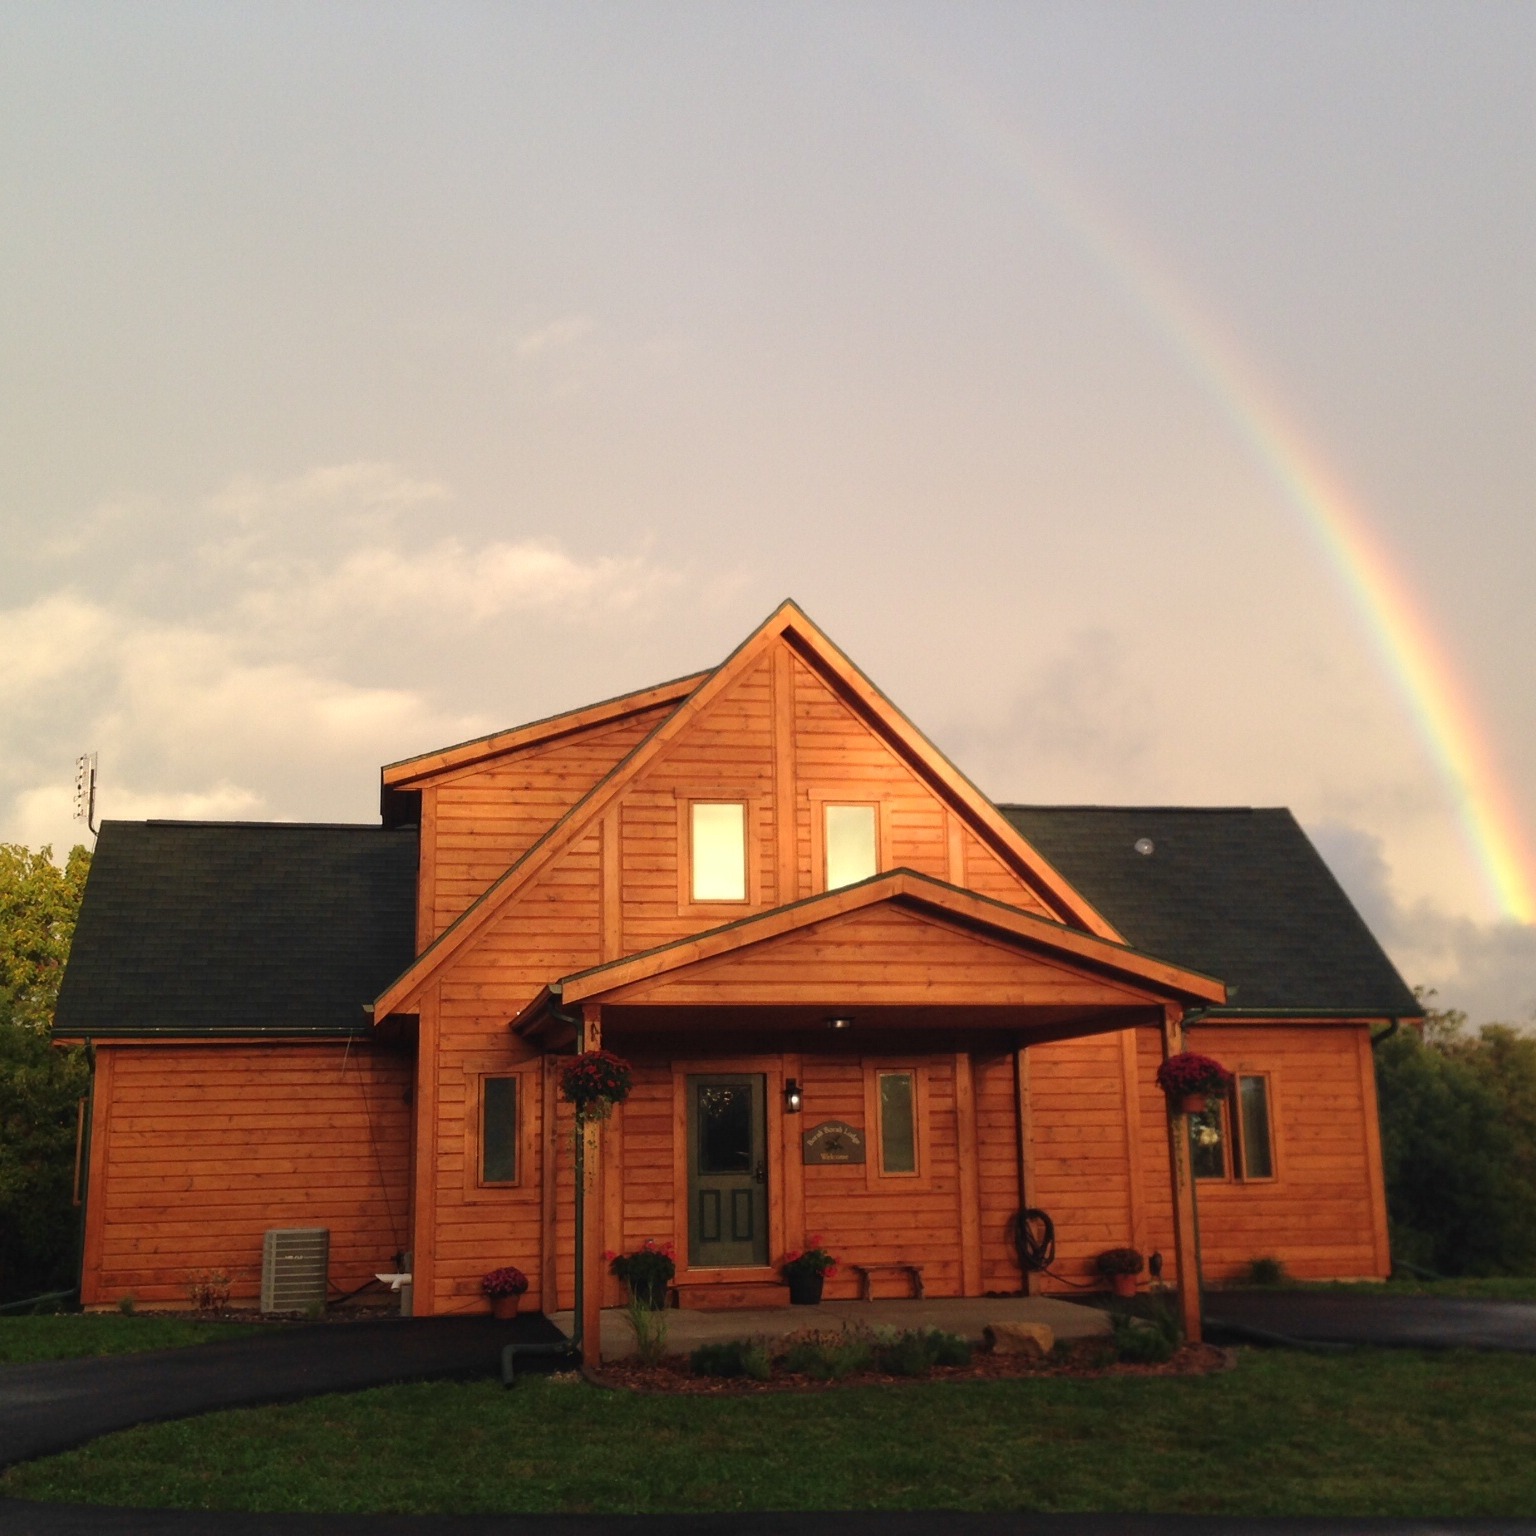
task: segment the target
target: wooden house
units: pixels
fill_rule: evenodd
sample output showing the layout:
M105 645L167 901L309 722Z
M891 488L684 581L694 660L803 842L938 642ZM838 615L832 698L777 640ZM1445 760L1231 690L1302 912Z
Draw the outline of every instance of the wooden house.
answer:
M596 1308L622 1298L603 1258L653 1240L676 1246L680 1305L772 1304L784 1298L777 1262L816 1233L845 1263L829 1294L853 1296L861 1266L875 1295L906 1294L917 1265L928 1296L973 1296L1094 1283L1094 1256L1115 1245L1158 1254L1196 1329L1196 1243L1206 1279L1227 1279L1263 1255L1306 1277L1384 1277L1390 1268L1370 1043L1372 1031L1419 1008L1287 811L1002 807L989 802L791 602L715 669L385 767L380 827L108 822L103 828L58 1009L58 1037L89 1041L94 1055L82 1293L86 1305L184 1305L190 1275L217 1268L251 1298L267 1228L325 1226L336 1292L409 1262L418 1315L484 1310L481 1275L506 1263L526 1270L532 1304L549 1311L574 1303L579 1251L588 1353L597 1345ZM575 1127L557 1086L562 1061L599 1044L633 1063L634 1092L601 1130L586 1129L582 1232L576 1232ZM1234 1095L1193 1125L1171 1113L1153 1079L1161 1058L1189 1043L1236 1072ZM1029 1207L1051 1215L1058 1247L1049 1273L1021 1266L1018 1215Z

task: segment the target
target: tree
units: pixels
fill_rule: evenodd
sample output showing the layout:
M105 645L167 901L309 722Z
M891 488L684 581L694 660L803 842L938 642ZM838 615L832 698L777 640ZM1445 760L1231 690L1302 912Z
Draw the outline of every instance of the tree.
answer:
M1536 1274L1536 1037L1497 1023L1469 1033L1464 1013L1430 1008L1422 1032L1403 1030L1378 1044L1376 1056L1383 1150L1394 1256L1445 1274Z
M77 1215L72 1202L78 1102L88 1087L89 1069L81 1048L53 1048L48 1035L90 861L87 849L75 847L62 870L52 862L50 847L35 853L17 845L0 844L0 1299L8 1300L70 1286L75 1279Z

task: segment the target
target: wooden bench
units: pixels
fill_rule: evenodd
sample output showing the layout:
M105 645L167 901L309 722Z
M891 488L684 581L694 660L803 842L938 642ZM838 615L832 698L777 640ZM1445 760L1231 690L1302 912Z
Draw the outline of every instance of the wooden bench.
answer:
M862 1301L872 1301L872 1281L875 1276L887 1274L904 1275L910 1277L913 1298L924 1299L923 1265L903 1262L880 1264L850 1264L850 1268L859 1276L859 1296Z

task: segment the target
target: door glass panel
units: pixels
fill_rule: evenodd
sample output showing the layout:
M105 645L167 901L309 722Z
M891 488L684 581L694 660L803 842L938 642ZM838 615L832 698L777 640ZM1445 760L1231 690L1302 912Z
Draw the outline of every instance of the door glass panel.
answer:
M1266 1079L1261 1076L1241 1076L1238 1081L1243 1169L1245 1177L1259 1179L1273 1177L1273 1169Z
M915 1140L914 1089L913 1073L907 1072L886 1072L879 1074L881 1172L889 1174L915 1173L917 1164Z
M698 1172L705 1175L749 1173L752 1168L752 1117L751 1090L745 1085L700 1087L699 1091Z
M869 878L878 872L876 808L872 805L847 805L827 804L825 808L825 838L826 888L832 890Z

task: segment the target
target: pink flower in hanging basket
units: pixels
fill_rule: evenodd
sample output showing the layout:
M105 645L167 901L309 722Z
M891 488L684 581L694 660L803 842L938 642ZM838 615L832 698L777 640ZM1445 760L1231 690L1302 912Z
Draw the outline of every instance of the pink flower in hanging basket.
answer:
M563 1099L575 1105L578 1122L606 1119L615 1105L628 1099L632 1084L632 1068L623 1058L605 1050L583 1052L571 1059L560 1071L560 1088Z
M1194 1052L1180 1052L1165 1059L1159 1067L1156 1076L1156 1084L1169 1098L1180 1099L1202 1096L1220 1097L1227 1093L1232 1082L1232 1074L1213 1058Z

